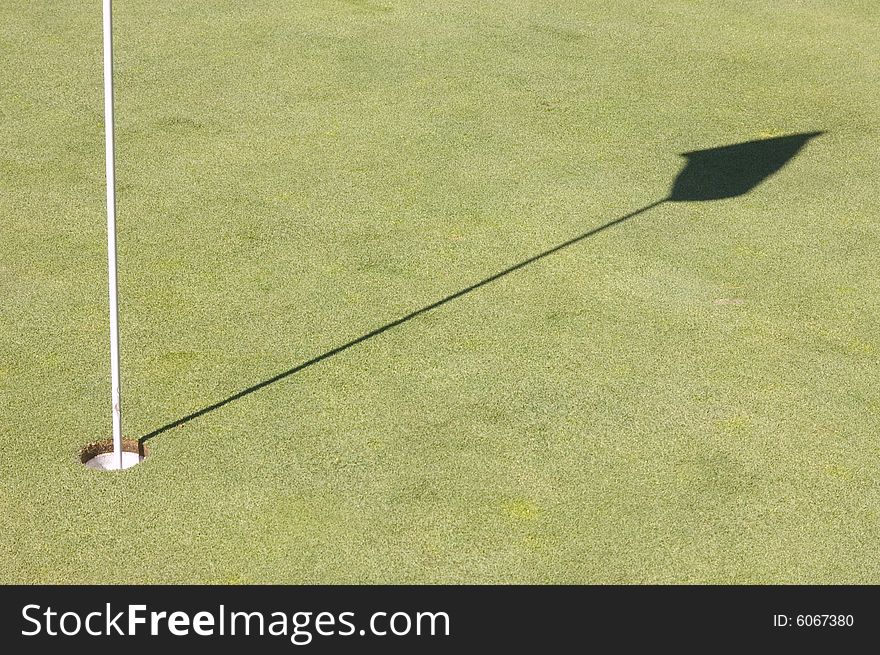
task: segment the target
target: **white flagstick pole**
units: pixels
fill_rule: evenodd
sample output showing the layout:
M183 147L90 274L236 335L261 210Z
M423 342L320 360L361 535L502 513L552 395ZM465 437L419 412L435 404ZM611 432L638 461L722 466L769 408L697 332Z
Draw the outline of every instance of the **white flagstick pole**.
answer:
M109 298L110 330L111 388L114 461L118 469L122 469L123 458L121 428L119 345L117 287L116 237L115 218L115 157L112 29L112 13L111 0L103 0L103 43L106 177L107 230L108 244Z

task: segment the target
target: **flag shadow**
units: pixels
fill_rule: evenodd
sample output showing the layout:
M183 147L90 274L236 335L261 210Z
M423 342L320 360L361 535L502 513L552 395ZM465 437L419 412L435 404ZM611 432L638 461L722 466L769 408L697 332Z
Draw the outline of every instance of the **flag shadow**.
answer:
M632 219L664 203L705 201L736 197L747 193L783 167L811 140L824 132L810 132L753 141L685 153L686 164L673 183L669 195L601 225L508 267L466 287L370 331L356 338L239 391L225 398L170 422L141 437L138 441L142 444L157 436L234 402L346 351L364 342L447 304L541 260Z

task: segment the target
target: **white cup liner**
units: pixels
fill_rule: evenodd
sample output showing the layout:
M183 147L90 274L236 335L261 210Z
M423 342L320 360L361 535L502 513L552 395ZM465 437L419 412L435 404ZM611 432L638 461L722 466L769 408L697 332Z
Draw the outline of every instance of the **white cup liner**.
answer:
M93 470L110 471L119 470L118 458L113 454L113 441L109 439L89 444L83 448L80 454L80 461L86 467ZM148 453L143 445L137 441L124 439L122 443L122 469L129 469L144 461Z

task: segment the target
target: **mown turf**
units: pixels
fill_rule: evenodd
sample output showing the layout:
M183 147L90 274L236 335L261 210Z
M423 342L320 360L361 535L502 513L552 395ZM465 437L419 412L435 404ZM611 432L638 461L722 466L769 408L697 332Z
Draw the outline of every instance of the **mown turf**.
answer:
M124 432L137 439L335 348L557 244L665 196L683 161L678 153L778 135L825 130L785 167L746 196L720 201L662 205L150 439L148 462L121 475L86 471L75 459L82 444L109 436L109 403L99 2L0 3L0 221L0 582L880 582L880 292L877 153L880 149L880 9L874 1L717 2L313 0L307 2L126 0L116 2L119 226Z

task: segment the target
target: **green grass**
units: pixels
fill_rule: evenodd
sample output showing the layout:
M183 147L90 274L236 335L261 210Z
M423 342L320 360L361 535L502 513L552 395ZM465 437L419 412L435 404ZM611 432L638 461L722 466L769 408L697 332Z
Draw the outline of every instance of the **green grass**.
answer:
M880 292L877 153L880 149L880 9L874 1L764 0L725 2L310 0L306 2L126 0L115 2L120 272L124 432L135 439L304 362L503 269L665 195L688 151L789 133L826 130L778 173L745 196L716 202L665 204L151 439L149 460L125 474L99 474L76 463L80 446L109 434L100 3L85 0L0 2L0 226L0 582L880 582Z

